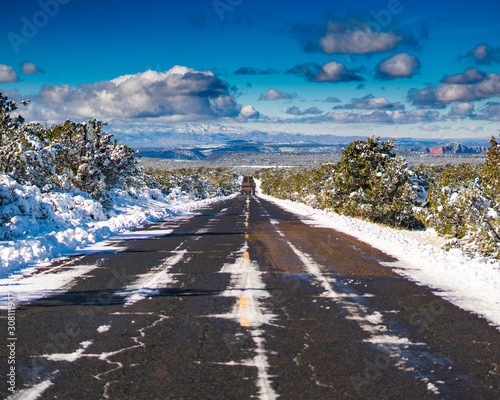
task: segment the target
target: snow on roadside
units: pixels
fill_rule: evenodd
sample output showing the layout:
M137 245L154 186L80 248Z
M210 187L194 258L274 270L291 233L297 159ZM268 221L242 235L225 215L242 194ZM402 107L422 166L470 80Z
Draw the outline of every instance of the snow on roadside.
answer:
M40 265L60 257L73 254L88 246L129 230L174 216L184 214L222 199L221 197L195 201L186 196L172 199L163 197L159 191L146 191L133 193L120 191L113 192L116 202L112 210L105 216L101 204L87 197L65 193L49 194L41 194L37 188L23 186L8 181L14 194L12 204L18 209L29 210L28 214L16 217L11 229L19 231L14 239L0 241L0 279L19 272L29 266Z
M429 238L413 235L391 228L382 226L358 219L316 209L296 202L274 198L263 194L258 190L258 196L270 201L295 214L304 217L303 221L310 224L334 229L350 235L379 249L387 254L397 258L397 262L385 264L395 269L397 273L421 284L426 285L434 289L434 293L446 299L465 310L473 312L486 318L489 322L500 330L500 261L483 258L470 258L461 251L457 249L446 251L436 245L429 243Z

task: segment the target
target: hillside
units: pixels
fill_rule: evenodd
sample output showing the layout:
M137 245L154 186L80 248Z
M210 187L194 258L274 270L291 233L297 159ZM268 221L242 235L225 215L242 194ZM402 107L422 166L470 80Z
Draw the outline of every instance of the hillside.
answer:
M437 146L429 147L425 147L420 150L426 153L437 154L487 154L487 147L479 146L467 146L461 143L457 142L449 142L449 143Z

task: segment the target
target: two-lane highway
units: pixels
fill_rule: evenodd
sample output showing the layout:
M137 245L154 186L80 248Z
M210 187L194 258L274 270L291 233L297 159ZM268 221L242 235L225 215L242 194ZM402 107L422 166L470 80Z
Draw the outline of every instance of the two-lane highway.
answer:
M455 307L429 290L397 275L390 267L391 257L347 235L303 222L296 216L259 197L238 196L199 210L196 214L151 225L137 232L138 236L149 233L152 237L131 239L116 243L116 252L97 253L64 261L47 268L44 273L55 273L88 265L88 272L77 278L61 292L19 307L16 311L17 331L17 398L64 399L275 399L500 399L500 333L483 319ZM0 351L3 377L7 366L7 349L4 344Z

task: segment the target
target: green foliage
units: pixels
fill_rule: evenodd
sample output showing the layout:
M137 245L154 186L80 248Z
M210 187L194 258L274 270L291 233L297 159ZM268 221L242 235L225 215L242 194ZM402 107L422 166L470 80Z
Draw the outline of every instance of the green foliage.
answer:
M164 192L173 196L182 195L189 195L196 199L204 199L216 196L226 196L239 191L240 186L238 181L239 175L229 169L223 168L212 169L200 167L195 169L185 168L174 170L165 170L149 168L146 172L163 190Z
M12 118L11 113L16 110L16 105L0 93L0 171L21 184L37 186L43 192L75 189L88 193L95 199L100 201L106 206L110 206L109 190L114 189L126 189L132 187L142 187L150 185L152 181L137 166L133 150L113 139L112 135L103 130L105 123L93 119L85 123L79 123L68 121L61 125L54 125L48 129L37 123L25 124L22 117Z
M114 188L124 189L134 184L134 177L140 176L142 172L138 169L133 150L125 145L114 140L112 135L103 130L105 123L94 119L84 123L79 123L68 121L61 125L53 125L44 136L53 143L57 144L57 160L55 165L56 173L66 179L70 186L92 194L97 199L105 198L108 191Z
M414 174L401 157L397 156L394 150L394 140L383 142L378 138L372 137L365 141L355 141L342 151L342 158L336 166L336 173L333 178L333 187L335 188L330 197L331 206L337 212L370 220L375 222L398 227L417 227L419 223L413 214L413 206L417 203L418 195L413 191L414 181Z
M466 164L426 168L429 177L428 203L426 207L419 210L418 215L426 227L435 229L438 233L449 237L450 239L446 245L447 248L458 247L471 254L479 253L488 256L500 258L500 227L498 195L498 143L492 138L488 154L488 158L483 166L477 167Z
M481 173L481 177L484 183L485 189L485 194L493 203L493 204L497 209L500 205L500 144L493 136L490 141L490 146L488 150L488 156L483 166Z
M423 191L416 176L394 151L394 141L383 142L373 136L366 141L355 141L342 151L341 161L336 164L324 164L318 168L307 170L264 170L260 172L263 192L281 198L304 202L309 205L325 209L331 209L339 213L362 218L392 226L417 228L422 225L413 213L413 207L426 201L422 198Z

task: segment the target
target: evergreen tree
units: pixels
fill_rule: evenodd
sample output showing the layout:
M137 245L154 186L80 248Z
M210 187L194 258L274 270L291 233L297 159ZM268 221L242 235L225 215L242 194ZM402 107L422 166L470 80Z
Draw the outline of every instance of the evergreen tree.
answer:
M335 211L344 214L368 219L372 221L392 226L411 227L419 227L420 223L413 214L413 207L418 204L418 193L420 189L415 175L408 167L404 160L394 152L395 141L381 141L379 137L372 137L365 141L354 141L347 148L343 150L341 160L335 167L335 173L333 177L333 188L330 195L330 204Z
M485 194L493 203L496 208L500 207L500 143L496 141L495 137L492 136L488 150L488 154L482 169L481 176L485 186Z

